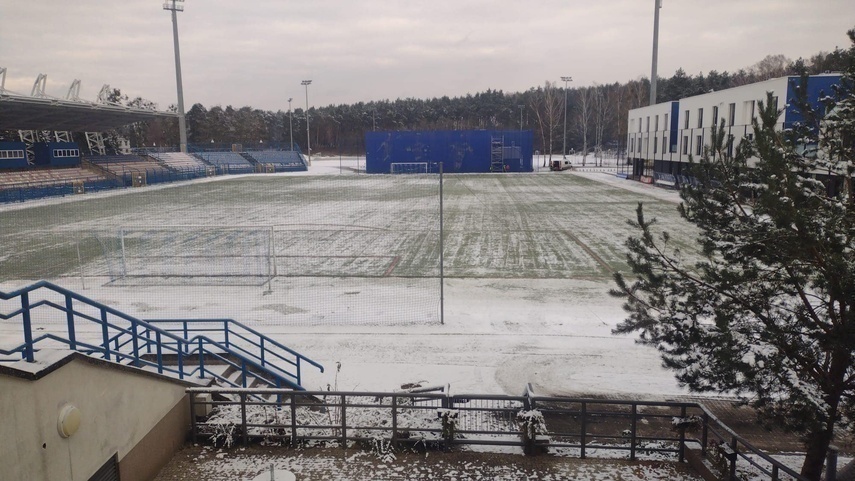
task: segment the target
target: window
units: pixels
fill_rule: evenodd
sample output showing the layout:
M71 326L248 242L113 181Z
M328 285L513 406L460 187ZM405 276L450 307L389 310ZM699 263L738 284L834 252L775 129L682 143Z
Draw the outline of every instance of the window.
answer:
M683 149L682 153L683 155L687 155L689 151L689 137L687 136L683 136Z
M79 157L79 149L53 149L53 158L75 157Z
M699 136L696 136L696 145L695 149L696 155L700 156L702 154L703 146L703 138L701 135L697 135Z
M637 151L639 154L642 150L642 143L640 138L639 141L637 145Z
M638 132L642 132L642 120L640 117L638 120Z
M669 116L670 115L666 114L664 116L664 121L663 130L669 130L669 126L668 121Z
M631 132L634 131L635 127L635 120L633 119L631 119L630 122L629 130L627 131Z
M743 103L743 116L744 120L743 125L751 125L755 112L755 101L747 101Z
M646 118L645 131L648 132L650 131L650 116L647 116Z
M0 150L0 159L8 158L13 159L20 158L24 158L23 151L19 150Z
M630 142L630 146L629 150L630 152L634 152L635 150L635 139L633 138L631 138Z
M773 104L776 110L778 109L778 96L773 96L772 99L772 106Z
M655 118L655 131L659 132L659 115L656 115Z
M697 126L698 128L702 128L703 126L703 108L699 108L698 111L698 115Z
M667 152L667 137L663 137L662 142L662 150L663 154Z
M685 114L684 125L684 129L688 129L690 120L689 118L690 116L690 111L686 109Z
M727 155L728 157L732 157L733 153L734 139L734 135L728 135L727 144ZM733 105L735 104L730 104Z
M652 153L657 154L658 152L658 141L657 143L655 138L654 137L653 144L653 148L654 152Z
M718 106L713 106L712 109L712 126L715 128L719 127L718 126L718 121L719 111Z
M735 103L731 103L729 104L728 125L733 126L735 123L735 113L736 105Z

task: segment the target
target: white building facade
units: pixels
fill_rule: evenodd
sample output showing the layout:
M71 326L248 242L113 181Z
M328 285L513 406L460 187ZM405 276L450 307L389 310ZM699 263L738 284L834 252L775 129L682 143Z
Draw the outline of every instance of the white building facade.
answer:
M752 119L759 117L759 102L766 102L768 93L772 94L772 101L782 111L775 126L778 131L787 128L803 118L795 107L796 89L803 80L797 76L789 76L695 96L631 110L628 115L627 156L627 165L623 176L637 179L663 176L686 176L690 158L697 160L703 155L704 149L711 146L712 131L724 121L728 149L733 152L744 138L752 139L754 133ZM832 73L807 77L806 98L816 110L821 113L820 97L831 93L832 85L840 83L840 76Z

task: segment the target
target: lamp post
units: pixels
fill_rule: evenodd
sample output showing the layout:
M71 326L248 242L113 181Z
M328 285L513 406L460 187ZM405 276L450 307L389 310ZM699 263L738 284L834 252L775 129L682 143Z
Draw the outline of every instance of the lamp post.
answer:
M295 150L294 149L293 138L293 121L291 103L293 99L294 98L290 98L288 99L289 107L289 129L290 139L291 151Z
M657 89L657 74L658 52L659 20L659 11L661 7L661 0L655 0L654 15L654 28L653 43L652 64L650 84L650 94L649 105L656 105Z
M307 137L308 166L311 166L311 158L310 135L309 113L308 94L308 87L312 82L312 80L302 80L301 85L305 86L306 98L306 111Z
M186 153L187 151L187 142L186 123L184 107L179 45L178 36L177 13L184 10L183 0L168 0L163 5L163 10L171 11L173 27L175 61L176 71L177 94L179 117L179 129L180 151Z
M564 91L565 95L564 110L564 122L563 149L562 154L564 159L566 159L566 154L567 150L566 148L567 126L567 102L568 82L572 82L572 77L568 76L562 76L561 80L565 82L565 87Z
M523 113L524 105L518 105L518 107L520 110L520 129L522 132L523 128Z

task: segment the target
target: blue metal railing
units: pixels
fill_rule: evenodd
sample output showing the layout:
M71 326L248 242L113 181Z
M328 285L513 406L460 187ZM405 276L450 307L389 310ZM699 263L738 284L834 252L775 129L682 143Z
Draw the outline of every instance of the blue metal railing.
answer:
M0 362L16 361L15 356L34 363L38 348L52 342L82 353L137 367L154 369L159 373L177 375L179 379L210 376L230 386L246 387L254 381L270 387L304 390L301 384L303 367L308 364L323 372L323 366L274 340L231 319L203 320L141 320L71 291L46 281L41 281L27 287L7 293L0 291L0 301L20 299L20 307L9 313L0 313L0 319L6 320L21 317L24 342L10 349L0 349L0 355L13 357ZM41 314L46 309L49 313L62 312L65 316L65 336L49 333L33 338L33 313ZM230 366L241 373L240 383L232 382L206 367L206 362ZM36 292L60 295L62 303L44 297L32 303L30 294ZM176 364L172 365L164 362L164 356L175 356ZM281 367L280 362L285 362L286 368Z
M304 362L323 371L323 366L301 355L295 351L247 326L231 319L187 319L181 320L159 319L146 319L145 322L159 327L167 332L177 333L185 339L191 336L203 335L207 338L215 340L230 350L257 360L264 369L272 369L290 378L300 378ZM281 362L293 369L293 373L288 370L280 370Z

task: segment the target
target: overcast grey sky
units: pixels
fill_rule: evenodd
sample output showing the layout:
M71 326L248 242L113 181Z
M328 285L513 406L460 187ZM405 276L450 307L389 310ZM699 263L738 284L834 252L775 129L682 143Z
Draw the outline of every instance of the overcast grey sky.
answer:
M507 92L520 91L567 74L574 78L574 86L622 81L650 74L654 0L300 0L186 0L184 12L178 14L186 109L195 103L287 110L287 97L294 97L294 108L305 104L301 79L313 79L308 95L312 106L409 97L459 96L491 88ZM133 97L140 96L158 102L160 109L176 102L172 26L169 12L162 10L162 0L0 0L0 67L8 68L6 88L28 95L38 73L48 74L48 94L63 97L74 78L82 80L81 96L92 100L105 82ZM855 25L854 0L664 0L660 21L659 75L670 76L679 66L693 74L710 70L733 71L752 64L769 54L783 54L793 59L849 45L845 32Z

